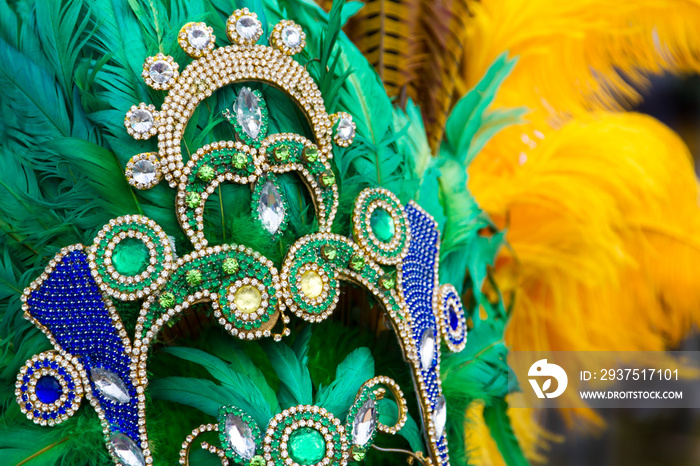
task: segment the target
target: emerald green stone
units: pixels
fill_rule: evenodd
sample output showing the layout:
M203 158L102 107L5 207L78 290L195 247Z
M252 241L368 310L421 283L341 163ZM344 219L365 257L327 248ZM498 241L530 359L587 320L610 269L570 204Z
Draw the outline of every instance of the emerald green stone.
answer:
M326 450L325 440L322 434L315 429L304 427L294 431L289 438L288 447L290 457L296 462L303 465L312 465L317 463L324 458Z
M365 450L367 449L357 445L352 447L352 457L354 461L359 462L364 460L367 450Z
M335 177L334 173L330 170L326 170L320 173L319 180L320 184L324 187L328 187L332 186L335 182Z
M246 155L240 152L236 152L232 157L231 162L233 166L237 169L243 169L247 164L247 160L248 162Z
M372 213L370 219L370 226L375 237L382 242L387 243L391 241L395 234L395 229L394 222L389 212L382 208L376 208Z
M264 460L263 456L259 455L255 455L250 461L249 466L264 466L266 465L266 461Z
M310 147L305 147L303 150L302 157L303 155L303 160L308 163L313 163L317 161L318 159L318 149L315 147L308 146Z
M327 244L321 247L321 254L323 258L329 261L332 261L336 259L338 254L338 249L334 246L330 244Z
M174 305L175 301L175 298L173 294L169 292L167 292L162 294L159 298L159 304L164 308L170 308Z
M232 274L238 271L239 269L239 264L237 260L233 258L227 258L223 263L222 267L225 273L228 274Z
M202 279L202 275L200 271L195 269L196 270L191 270L187 272L186 276L186 280L189 286L195 286L201 283Z
M199 206L201 199L200 195L196 193L188 193L186 197L186 201L187 205L191 208L195 208Z
M206 182L210 181L215 177L215 173L214 169L210 166L205 164L206 165L201 166L197 174L198 178Z
M359 254L353 254L350 259L349 263L349 267L353 270L358 271L362 270L365 264L365 260L363 256Z
M283 162L289 159L290 155L290 151L288 147L283 145L276 148L275 147L274 154L277 161Z
M122 275L129 276L134 276L139 274L146 270L149 262L149 252L147 246L140 240L133 238L126 238L119 242L114 251L112 257L112 263L117 272Z

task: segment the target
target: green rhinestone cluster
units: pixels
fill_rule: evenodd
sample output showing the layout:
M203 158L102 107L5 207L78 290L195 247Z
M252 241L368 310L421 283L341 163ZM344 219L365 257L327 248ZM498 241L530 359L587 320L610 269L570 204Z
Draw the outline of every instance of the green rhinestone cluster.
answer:
M360 212L360 222L353 226L356 239L361 246L366 249L372 258L383 264L393 264L399 261L408 244L408 226L402 209L396 200L381 190L373 190L362 199L360 204L355 206L355 212ZM386 203L391 209L386 209L381 203Z
M162 289L157 300L151 304L143 326L145 330L151 328L155 319L163 314L176 305L185 302L186 298L198 292L205 290L218 294L222 312L227 319L233 326L242 331L252 331L270 319L274 315L278 300L277 291L273 282L273 271L259 260L254 258L252 252L236 250L225 250L194 259L181 265L172 275L169 281ZM227 289L234 281L246 279L256 279L266 287L268 296L266 311L256 320L244 321L237 319L230 309L227 299Z

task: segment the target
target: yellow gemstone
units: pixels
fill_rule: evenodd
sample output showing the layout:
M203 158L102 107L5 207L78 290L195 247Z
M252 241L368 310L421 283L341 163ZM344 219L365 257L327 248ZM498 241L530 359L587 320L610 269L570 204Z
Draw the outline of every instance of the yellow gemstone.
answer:
M237 308L242 312L247 314L252 313L258 310L261 304L261 296L257 287L250 285L244 285L237 290L234 297L234 302Z
M323 281L320 275L314 270L309 270L302 275L300 284L301 290L307 298L312 299L316 298L322 293L323 289Z

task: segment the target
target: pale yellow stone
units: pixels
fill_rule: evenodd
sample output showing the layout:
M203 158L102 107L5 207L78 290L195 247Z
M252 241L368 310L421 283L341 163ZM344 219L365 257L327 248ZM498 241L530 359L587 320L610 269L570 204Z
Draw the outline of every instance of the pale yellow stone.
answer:
M316 298L322 293L323 289L323 281L320 275L314 270L308 270L302 275L301 280L300 286L301 290L307 298L312 299Z
M244 285L237 290L234 297L234 302L237 308L242 312L247 314L252 313L258 310L261 304L261 295L257 287L250 285Z

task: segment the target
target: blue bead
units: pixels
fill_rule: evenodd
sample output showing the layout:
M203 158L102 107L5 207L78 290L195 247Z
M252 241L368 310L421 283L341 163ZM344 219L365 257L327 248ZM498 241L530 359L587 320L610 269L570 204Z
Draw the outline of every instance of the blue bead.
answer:
M48 376L43 376L37 381L36 388L36 393L37 397L42 403L47 404L53 403L59 399L62 393L62 388L59 382L55 377L47 375Z

